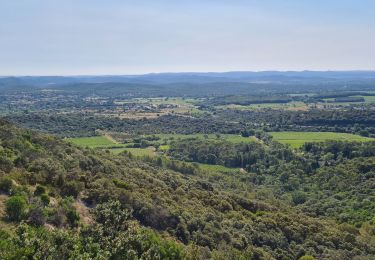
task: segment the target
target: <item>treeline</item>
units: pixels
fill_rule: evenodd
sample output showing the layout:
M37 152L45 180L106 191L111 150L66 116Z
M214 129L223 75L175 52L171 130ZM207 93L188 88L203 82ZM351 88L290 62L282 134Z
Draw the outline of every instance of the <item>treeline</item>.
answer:
M364 136L375 136L375 111L370 107L362 109L347 109L343 110L331 109L312 109L308 111L291 111L268 109L260 111L248 111L228 110L217 112L216 115L224 120L229 120L236 121L240 124L244 125L245 124L249 127L256 127L261 128L266 131L320 131L325 132L329 131L336 132L343 132L357 134Z
M354 96L362 96L360 95L367 96L373 96L375 95L373 92L359 91L335 91L331 92L327 92L319 94L314 95L313 98L321 99L330 98L342 98Z
M357 134L364 136L375 136L375 111L369 106L362 109L356 109L352 108L339 110L335 109L312 109L308 111L291 111L268 109L249 111L228 110L218 111L213 110L212 115L206 114L202 116L188 117L171 115L161 116L154 119L147 119L137 120L112 118L83 113L73 114L58 114L53 112L47 113L26 113L14 115L9 115L7 119L23 127L37 130L63 137L93 136L96 135L98 130L102 130L121 133L126 133L130 136L135 136L145 134L156 134L165 133L188 134L202 133L207 134L213 133L232 134L238 134L245 131L257 129L268 131L322 131L343 132Z
M242 105L244 106L252 104L271 103L287 103L293 101L294 99L298 99L298 98L285 95L252 95L254 96L244 95L239 96L237 95L233 95L229 96L222 96L209 99L197 104L203 107L205 107L223 105L227 105L231 104Z
M143 134L178 133L179 134L190 134L201 133L208 134L213 133L236 134L246 129L244 126L235 122L230 122L209 116L198 118L169 115L163 116L153 119L147 119L137 120L112 118L97 116L90 114L73 114L37 113L30 113L18 115L9 115L6 119L24 127L56 135L60 137L68 137L91 136L97 135L97 130L103 130L117 132L124 132L131 136L135 136Z
M174 141L170 144L170 148L168 151L168 155L179 160L221 165L229 167L239 167L243 168L250 167L257 168L253 166L260 161L263 161L270 165L276 160L284 160L289 161L294 158L292 151L281 145L274 144L270 149L257 142L247 143L240 143L236 144L223 140L213 140L191 139L184 139L182 140Z

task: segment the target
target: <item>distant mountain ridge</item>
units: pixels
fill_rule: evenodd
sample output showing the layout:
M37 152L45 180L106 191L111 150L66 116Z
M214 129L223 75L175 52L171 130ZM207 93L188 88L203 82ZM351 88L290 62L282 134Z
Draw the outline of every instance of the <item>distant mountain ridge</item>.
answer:
M143 97L177 96L182 95L186 97L190 96L201 97L227 95L239 95L280 93L284 94L289 92L304 93L314 91L321 91L325 92L341 90L354 91L362 91L375 90L375 71L291 71L281 72L277 71L245 72L195 72L173 73L156 73L140 75L66 76L36 76L4 77L0 78L0 93L23 91L46 90L71 91L85 95L95 94L104 96Z
M231 71L229 72L191 72L169 73L154 73L139 75L117 75L71 76L18 76L0 77L0 85L8 84L11 85L42 85L61 84L84 83L138 83L161 84L179 82L198 82L202 83L207 82L228 82L269 81L273 82L278 81L290 81L311 79L333 79L337 80L352 79L375 79L375 71L261 71L257 72L247 71Z

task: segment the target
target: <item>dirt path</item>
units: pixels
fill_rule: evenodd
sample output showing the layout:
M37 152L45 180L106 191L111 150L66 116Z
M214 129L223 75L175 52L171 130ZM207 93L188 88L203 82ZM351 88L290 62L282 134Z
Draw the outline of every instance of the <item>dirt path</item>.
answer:
M4 194L0 194L0 218L4 217L5 215L5 201L7 200L8 196Z
M77 211L80 217L80 221L85 225L89 225L93 223L94 221L89 211L89 208L79 199L73 204Z
M116 144L119 144L119 142L115 140L112 136L107 133L105 133L104 136L106 138L110 141Z

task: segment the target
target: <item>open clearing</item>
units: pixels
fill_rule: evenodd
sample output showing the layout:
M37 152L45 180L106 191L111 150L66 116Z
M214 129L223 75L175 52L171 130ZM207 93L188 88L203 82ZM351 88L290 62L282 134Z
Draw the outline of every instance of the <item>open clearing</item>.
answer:
M71 138L67 138L68 141L80 146L88 147L93 148L102 148L114 146L117 144L112 140L106 136L95 136L93 137L87 137Z
M220 165L213 165L200 163L196 163L199 165L199 169L204 170L202 171L216 172L229 173L238 172L241 170L238 168L231 168Z
M118 148L110 149L111 152L115 154L120 154L120 153L125 151L129 152L134 156L142 157L143 156L155 156L155 150L153 147L149 147L147 148Z
M374 138L370 138L364 137L357 135L345 133L323 132L270 132L274 139L275 140L281 143L290 145L291 147L296 148L301 147L304 143L309 142L321 142L329 140L348 141L362 141L360 142L369 141L374 141Z
M137 156L154 156L155 154L154 149L153 147L145 148L130 148L124 147L127 145L125 144L119 144L115 143L115 142L111 136L107 135L105 136L85 137L73 138L69 138L67 139L68 141L80 146L87 147L95 149L107 149L114 154L118 154L124 151L129 151L132 155Z

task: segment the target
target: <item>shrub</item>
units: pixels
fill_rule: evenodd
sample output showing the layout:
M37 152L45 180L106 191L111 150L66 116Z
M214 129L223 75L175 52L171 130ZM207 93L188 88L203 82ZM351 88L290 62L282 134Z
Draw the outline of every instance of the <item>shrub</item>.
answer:
M41 200L44 206L45 206L49 205L50 201L50 197L46 194L42 194L40 197Z
M41 185L37 185L36 190L35 188L34 194L35 196L39 196L45 193L46 193L46 189L45 187Z
M46 220L46 218L42 208L38 207L35 207L31 208L28 215L29 215L29 222L34 225L37 226L43 226Z
M75 227L77 226L80 219L80 217L78 213L77 213L75 209L71 208L73 209L68 210L66 214L67 220L70 226Z
M83 188L83 185L80 183L72 181L68 182L66 182L63 187L62 190L63 195L67 196L71 196L75 198L77 198L77 197L79 193Z
M12 160L11 160L8 158L1 156L0 157L0 170L4 170L3 171L8 173L12 170L14 165L13 164Z
M13 184L12 180L9 178L3 178L1 179L0 180L0 191L10 194Z
M307 197L305 193L298 191L297 191L293 193L292 196L293 203L296 205L304 203L306 201Z
M25 198L22 196L12 196L14 197L10 197L6 202L6 212L8 216L9 219L13 221L18 221L22 219L25 215L27 207L27 203Z
M113 183L117 186L116 187L125 189L129 189L130 187L128 186L130 185L125 182L121 180L115 179L113 179Z

